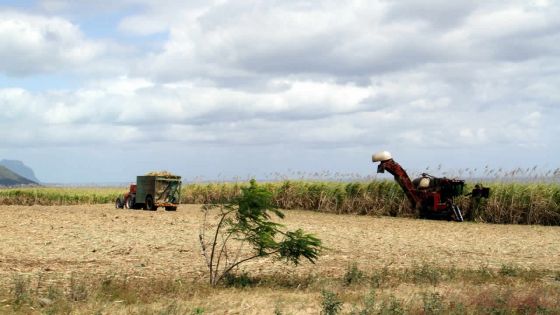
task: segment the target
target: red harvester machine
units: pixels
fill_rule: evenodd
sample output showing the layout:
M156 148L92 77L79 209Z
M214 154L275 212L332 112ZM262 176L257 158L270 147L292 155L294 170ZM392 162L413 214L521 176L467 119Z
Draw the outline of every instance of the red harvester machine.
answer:
M386 171L393 175L395 180L403 190L406 196L410 202L413 210L418 211L421 218L454 220L460 222L464 221L463 214L458 205L454 203L454 198L462 195L465 181L457 179L439 178L423 173L419 179L411 180L405 170L396 162L392 158L391 154L385 150L372 155L372 160L374 163L379 162L377 173L383 173ZM488 198L490 189L477 184L473 190L468 195L474 198Z

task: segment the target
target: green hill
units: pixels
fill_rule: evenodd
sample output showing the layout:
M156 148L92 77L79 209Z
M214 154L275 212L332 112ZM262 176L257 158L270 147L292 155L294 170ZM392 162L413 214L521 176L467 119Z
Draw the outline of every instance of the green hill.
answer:
M37 185L37 183L21 176L3 166L0 166L0 186L9 186L32 185Z
M0 162L0 166L4 166L5 167L19 175L24 177L27 179L37 183L41 183L40 182L35 176L33 169L26 165L21 161L17 160L12 160L2 159Z

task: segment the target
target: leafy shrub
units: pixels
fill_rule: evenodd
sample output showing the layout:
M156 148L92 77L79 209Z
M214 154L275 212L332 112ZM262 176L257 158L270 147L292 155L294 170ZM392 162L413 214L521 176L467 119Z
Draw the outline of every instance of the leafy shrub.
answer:
M209 281L212 286L216 285L242 263L259 258L271 256L297 265L303 257L314 264L322 248L321 241L313 235L305 233L300 229L293 231L283 231L284 226L272 221L272 214L282 219L285 215L273 205L272 193L262 186L257 185L256 180L251 180L249 186L241 188L242 194L229 203L209 204L203 206L204 217L199 235L199 239L204 258L209 271ZM213 225L208 219L210 213L213 209L218 211L217 224ZM227 253L239 253L231 256ZM247 246L250 251L244 250ZM210 234L209 239L206 234Z

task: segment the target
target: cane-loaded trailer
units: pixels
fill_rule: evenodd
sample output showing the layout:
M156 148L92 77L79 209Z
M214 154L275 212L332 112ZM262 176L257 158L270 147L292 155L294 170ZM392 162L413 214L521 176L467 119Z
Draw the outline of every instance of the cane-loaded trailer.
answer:
M175 211L180 202L181 184L181 177L165 172L153 172L143 176L137 176L136 184L131 184L128 192L118 197L115 202L115 208L141 209L155 211L159 207L163 207L168 211Z

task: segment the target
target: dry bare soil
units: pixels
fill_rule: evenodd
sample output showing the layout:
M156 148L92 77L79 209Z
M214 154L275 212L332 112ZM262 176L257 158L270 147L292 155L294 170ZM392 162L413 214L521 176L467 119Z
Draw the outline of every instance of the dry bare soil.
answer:
M81 279L105 279L111 276L152 283L158 279L171 279L184 285L183 290L192 291L187 297L180 294L175 309L182 309L187 313L272 314L274 310L284 313L319 313L321 306L321 288L331 288L347 300L344 309L350 311L352 302L361 303L361 293L367 292L368 283L346 289L325 280L304 288L285 286L265 286L247 289L232 287L212 289L204 285L206 272L198 241L199 228L202 217L199 205L183 205L175 212L113 209L112 205L84 205L80 206L0 206L0 281L5 297L0 305L7 314L13 310L13 282L16 275L28 278L30 290L46 290L50 283L58 283L73 277ZM496 271L505 266L514 266L520 270L546 270L553 275L560 271L560 227L480 224L332 214L292 210L285 211L286 219L282 222L290 229L301 228L318 236L327 248L315 265L306 262L296 267L268 260L250 263L244 268L251 276L268 278L301 279L312 277L323 279L342 279L353 262L367 274L373 270L404 270L423 265L470 270L485 268ZM153 301L134 300L136 303L123 303L126 297L121 300L85 302L75 310L80 313L141 313L148 310L169 309L170 301L164 296ZM480 291L484 284L460 283L430 286L426 289L452 295L471 286ZM406 301L417 288L415 284L404 283L392 288L390 293ZM526 284L530 289L542 281L558 287L559 281L545 275L535 283ZM30 308L24 308L24 312L42 312L36 304L30 303ZM513 282L506 285L514 287L519 284Z

